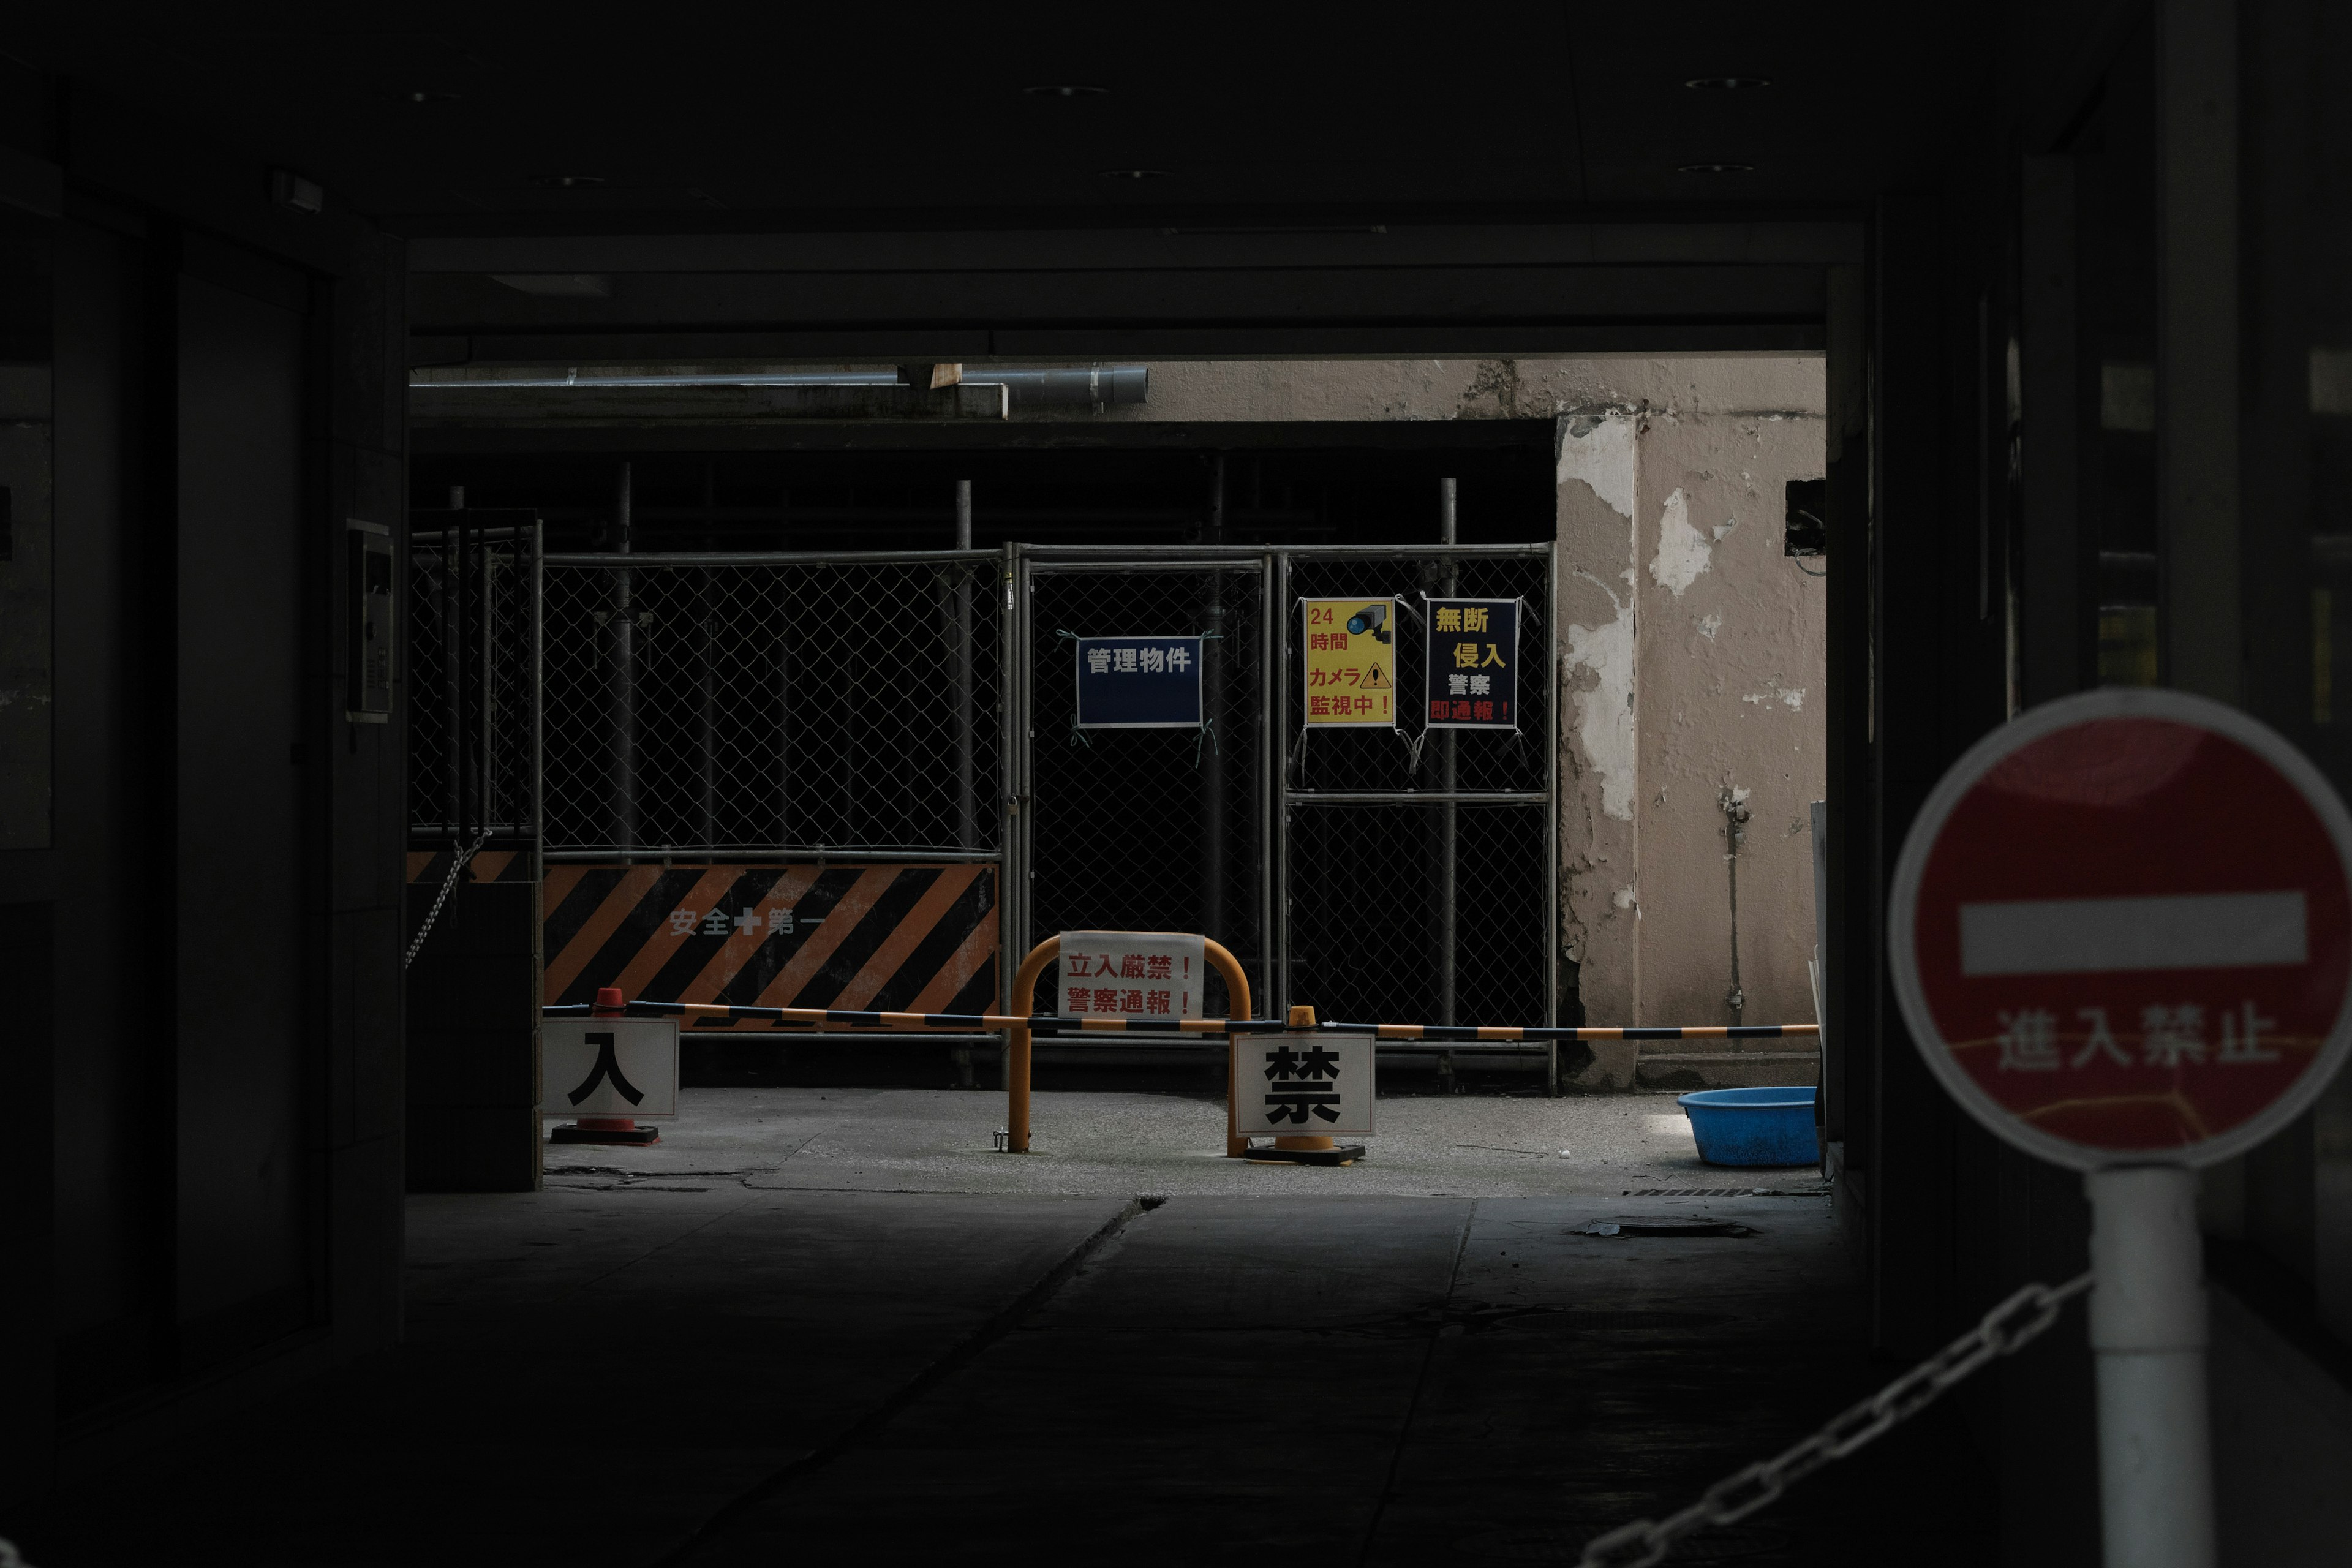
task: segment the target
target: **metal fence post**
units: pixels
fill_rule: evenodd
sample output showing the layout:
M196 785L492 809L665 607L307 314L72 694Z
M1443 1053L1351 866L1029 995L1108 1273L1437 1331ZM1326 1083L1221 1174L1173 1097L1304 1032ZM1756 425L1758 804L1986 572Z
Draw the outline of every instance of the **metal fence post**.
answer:
M1457 1022L1457 944L1458 807L1453 797L1458 791L1458 734L1450 729L1439 736L1440 787L1445 798L1440 808L1438 899L1439 1022L1448 1025ZM1451 547L1457 542L1456 479L1440 479L1440 542ZM1458 588L1457 564L1450 555L1444 561L1441 580L1442 594L1451 597Z
M1202 750L1202 841L1201 931L1210 938L1221 938L1225 931L1224 823L1225 803L1223 721L1224 710L1223 697L1224 613L1222 573L1213 570L1205 573L1205 631L1201 652L1201 683L1203 727L1207 730L1207 743ZM1225 457L1221 452L1213 458L1210 505L1203 542L1213 546L1223 544L1225 501Z
M635 769L635 616L632 573L625 568L614 572L611 616L613 674L611 764L611 808L614 844L620 847L623 864L633 864L638 834ZM613 552L625 555L632 552L633 495L632 465L625 459L618 466L615 479Z
M1286 661L1284 640L1286 619L1286 558L1270 551L1261 558L1259 634L1260 682L1259 754L1256 785L1260 828L1259 869L1260 916L1258 925L1263 963L1260 991L1269 1016L1285 1016L1287 1005L1287 977L1282 939L1282 905L1286 898L1286 857L1283 847L1283 798L1286 771L1283 707Z
M699 760L697 822L699 847L713 851L719 847L719 786L717 767L718 703L714 593L711 586L715 569L705 567L697 574L695 605L698 624L695 645L698 653L697 735Z
M953 616L950 633L954 653L958 846L968 848L977 847L976 803L974 791L973 638L971 566L960 565L951 569L953 584ZM971 480L956 480L954 549L964 552L972 549L972 498Z
M1009 1012L1018 960L1028 942L1031 851L1027 804L1031 725L1027 571L1018 542L1004 544L1000 625L1000 800L996 805L1000 832L1000 993ZM1008 1034L1006 1049L1000 1058L1000 1077L1008 1093L1013 1081L1013 1034Z
M442 534L437 586L442 605L440 632L445 780L444 815L453 852L465 843L464 819L465 737L462 700L461 634L463 527L457 515Z
M532 879L545 881L546 811L544 791L545 763L544 719L544 620L545 580L543 523L535 517L530 529L530 599L529 629L530 663L529 742L530 750L528 818L531 837Z
M1566 1022L1559 1016L1562 911L1560 905L1560 815L1559 805L1560 693L1555 626L1558 602L1557 542L1546 551L1543 642L1548 700L1545 719L1546 792L1550 800L1545 817L1546 984L1544 1022L1550 1026ZM1551 1098L1560 1093L1559 1041L1547 1042L1547 1090Z
M478 603L478 635L473 641L477 667L474 685L478 708L472 773L476 810L473 830L478 834L492 830L496 799L493 785L493 729L495 704L494 609L494 553L487 531L477 531L475 538L477 566L474 574Z

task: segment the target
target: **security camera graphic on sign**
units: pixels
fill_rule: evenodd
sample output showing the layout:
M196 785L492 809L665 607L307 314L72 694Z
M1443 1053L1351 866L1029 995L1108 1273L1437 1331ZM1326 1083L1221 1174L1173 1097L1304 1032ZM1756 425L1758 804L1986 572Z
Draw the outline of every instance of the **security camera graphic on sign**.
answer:
M1387 620L1390 605L1384 603L1367 605L1354 614L1347 623L1347 631L1352 635L1362 635L1368 632L1379 642L1385 644L1391 641L1392 634L1383 628Z

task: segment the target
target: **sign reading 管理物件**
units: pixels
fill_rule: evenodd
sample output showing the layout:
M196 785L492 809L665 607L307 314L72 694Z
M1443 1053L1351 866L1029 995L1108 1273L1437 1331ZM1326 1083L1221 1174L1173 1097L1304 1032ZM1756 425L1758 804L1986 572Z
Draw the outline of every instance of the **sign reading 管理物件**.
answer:
M1076 724L1078 729L1160 728L1198 728L1202 721L1201 637L1114 636L1076 637Z
M1262 1136L1368 1135L1374 1131L1374 1047L1371 1036L1316 1032L1239 1036L1234 1104L1234 1128L1238 1134Z
M1395 690L1397 605L1393 597L1305 599L1301 601L1302 626L1303 720L1309 726L1396 727Z
M1522 605L1519 600L1425 598L1425 722L1428 728L1517 729L1518 626Z

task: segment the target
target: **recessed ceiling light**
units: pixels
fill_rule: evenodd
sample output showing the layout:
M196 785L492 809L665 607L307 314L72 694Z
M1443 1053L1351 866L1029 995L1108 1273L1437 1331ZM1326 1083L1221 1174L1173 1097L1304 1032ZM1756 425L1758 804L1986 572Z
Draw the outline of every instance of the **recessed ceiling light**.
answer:
M1687 79L1684 84L1687 89L1707 90L1728 90L1766 88L1772 84L1768 78L1727 76Z
M1118 168L1100 171L1101 176L1108 179L1130 180L1143 180L1165 177L1171 171L1149 168Z
M539 174L529 176L530 183L542 187L557 189L584 188L603 186L607 183L604 176L590 174Z
M403 95L406 102L416 104L425 104L457 101L460 95L454 91L436 89L415 89Z
M1107 95L1110 90L1105 86L1087 84L1037 84L1024 88L1024 94L1032 96L1069 99L1074 98Z
M1738 163L1696 163L1678 166L1678 173L1689 174L1714 175L1744 174L1755 172L1755 165Z

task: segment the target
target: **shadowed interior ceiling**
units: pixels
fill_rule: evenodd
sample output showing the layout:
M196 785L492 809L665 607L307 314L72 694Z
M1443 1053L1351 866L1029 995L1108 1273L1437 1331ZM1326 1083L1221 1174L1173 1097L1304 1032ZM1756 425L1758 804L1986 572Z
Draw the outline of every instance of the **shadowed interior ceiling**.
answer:
M1982 58L1982 22L1956 8L1873 4L1570 6L1517 0L1468 8L1301 6L826 7L697 0L657 6L425 2L373 8L288 4L142 5L86 0L19 10L14 46L26 64L148 106L233 148L320 181L330 198L413 235L824 226L1108 225L1150 221L1372 225L1477 213L1495 218L1666 205L1781 212L1852 204L1884 187L1942 131L1946 110ZM1769 85L1689 87L1734 78Z

